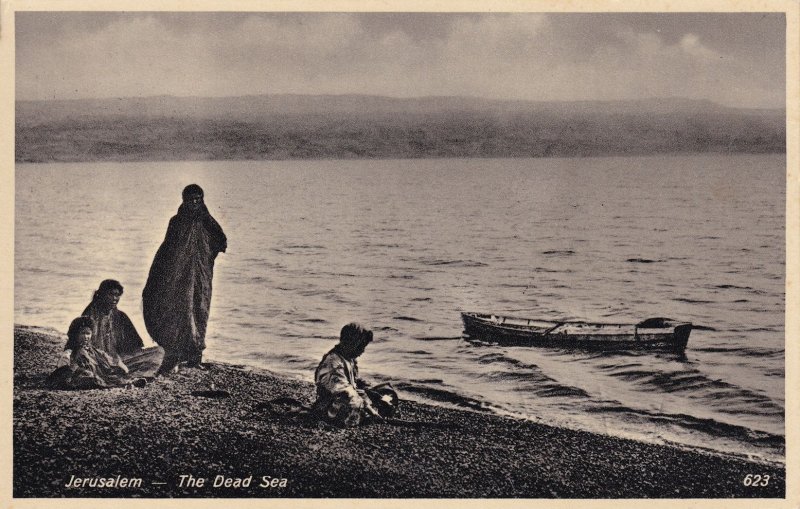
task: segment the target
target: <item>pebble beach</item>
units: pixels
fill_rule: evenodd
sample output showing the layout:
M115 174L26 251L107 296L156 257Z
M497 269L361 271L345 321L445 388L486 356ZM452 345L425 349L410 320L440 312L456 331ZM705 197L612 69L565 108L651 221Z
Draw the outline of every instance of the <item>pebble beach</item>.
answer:
M280 398L293 398L309 406L315 396L312 383L283 378L263 370L208 360L204 370L187 369L152 381L145 386L83 391L53 391L43 387L63 348L65 337L56 330L17 325L14 331L13 493L15 497L214 498L781 498L785 497L785 467L550 426L519 419L402 401L401 424L377 423L353 429L337 429L295 414L278 412L267 402Z

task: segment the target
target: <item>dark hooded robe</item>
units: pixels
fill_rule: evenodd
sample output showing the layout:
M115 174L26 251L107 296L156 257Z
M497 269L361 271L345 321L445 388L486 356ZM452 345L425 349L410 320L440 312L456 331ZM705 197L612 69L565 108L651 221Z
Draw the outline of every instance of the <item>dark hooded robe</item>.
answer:
M222 228L210 214L205 204L201 203L194 210L184 202L174 217L170 220L165 238L154 258L143 293L143 316L147 331L155 342L165 349L165 355L172 359L198 362L205 347L205 337L211 299L214 262L218 254L226 250L227 240Z

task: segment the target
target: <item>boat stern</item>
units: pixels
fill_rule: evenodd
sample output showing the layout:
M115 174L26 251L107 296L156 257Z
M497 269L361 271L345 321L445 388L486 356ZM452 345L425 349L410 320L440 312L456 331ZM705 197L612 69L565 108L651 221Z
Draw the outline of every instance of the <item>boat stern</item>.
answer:
M691 331L693 327L691 323L683 323L675 326L674 331L674 342L676 350L682 352L686 349Z

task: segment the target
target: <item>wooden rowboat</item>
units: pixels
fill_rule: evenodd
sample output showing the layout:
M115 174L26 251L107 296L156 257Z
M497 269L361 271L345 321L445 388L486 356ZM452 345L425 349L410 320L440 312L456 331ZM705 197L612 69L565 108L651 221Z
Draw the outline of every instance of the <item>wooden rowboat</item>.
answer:
M692 323L675 321L663 318L651 318L636 324L621 324L593 323L577 321L549 321L470 312L461 312L465 334L469 339L507 345L606 350L649 349L655 350L681 352L685 350L692 327Z

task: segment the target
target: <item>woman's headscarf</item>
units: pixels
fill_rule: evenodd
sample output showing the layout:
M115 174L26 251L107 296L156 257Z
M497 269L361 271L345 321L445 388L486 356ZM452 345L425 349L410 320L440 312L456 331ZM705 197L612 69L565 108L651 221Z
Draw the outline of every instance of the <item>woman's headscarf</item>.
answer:
M95 301L102 295L107 292L111 290L118 290L121 296L124 292L124 289L120 282L116 280L110 279L106 279L101 282L98 288L93 295L93 301Z
M193 195L197 195L199 194L202 199L204 195L203 189L199 185L195 184L190 184L183 189L182 194L182 199L185 201L189 196Z

